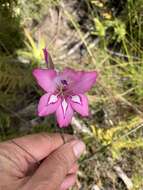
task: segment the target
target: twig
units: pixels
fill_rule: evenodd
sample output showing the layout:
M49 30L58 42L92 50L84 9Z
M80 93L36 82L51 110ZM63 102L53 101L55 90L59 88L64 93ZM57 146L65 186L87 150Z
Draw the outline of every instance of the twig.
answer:
M119 95L116 95L115 99L120 101L123 102L124 102L124 104L132 108L137 114L141 116L142 120L143 118L143 112L140 110L134 105L123 97Z
M35 114L36 106L36 104L32 103L31 104L21 110L18 111L18 115L20 116L21 115L24 117L26 117L30 115L31 114Z
M96 185L95 185L90 189L93 190L102 190Z
M51 44L55 44L54 43L57 39L59 35L61 23L61 19L62 13L61 15L61 10L59 10L58 14L58 18L57 23L55 36L51 41L49 47Z
M109 54L113 55L124 58L129 58L127 59L131 58L135 60L140 60L140 58L135 56L130 56L130 57L127 55L125 55L121 53L117 52L107 49L106 48L106 52L111 53Z
M129 135L143 127L143 123L140 124L136 127L127 133L121 136L119 139L129 136Z
M90 130L88 130L90 129L85 126L87 125L82 124L81 126L80 120L79 122L78 118L73 117L72 120L72 125L76 127L74 129L78 132L86 133L90 135L91 137L92 134Z
M131 190L133 188L133 184L130 178L128 178L128 177L124 171L118 166L114 166L114 169L119 177L122 179L128 190Z
M110 143L106 145L105 145L98 149L97 148L97 152L96 150L93 155L86 158L82 160L82 163L89 162L97 158L97 153L102 152L102 150L106 149L112 144Z
M67 54L68 54L68 56L73 54L83 43L83 41L79 41L74 47L69 50ZM85 41L89 36L90 34L88 31L83 38L84 38Z
M21 118L21 116L15 112L11 110L5 106L4 105L0 105L2 108L10 113L14 116L18 118L20 120L26 124L28 124L29 126L30 122L25 120L26 119Z

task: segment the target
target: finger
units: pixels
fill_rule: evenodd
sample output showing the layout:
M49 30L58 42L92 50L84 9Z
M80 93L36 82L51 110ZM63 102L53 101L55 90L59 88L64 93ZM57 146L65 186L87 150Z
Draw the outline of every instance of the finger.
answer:
M74 164L70 170L69 170L68 174L73 174L77 172L78 170L78 165L79 164L75 163Z
M73 186L75 184L76 180L76 175L70 175L68 176L67 176L65 180L63 182L60 188L60 190L66 190Z
M59 189L60 186L64 180L66 176L72 167L72 166L80 156L83 152L85 150L85 146L83 142L78 140L74 140L65 144L59 148L47 157L40 166L35 173L31 178L31 179L27 184L27 189L34 189L35 187L39 187L36 189L41 190L46 189L55 190Z
M29 154L28 153L34 157L37 161L40 161L47 157L48 155L59 147L63 144L63 139L62 139L60 134L52 134L50 135L45 133L42 133L38 134L30 135L19 138L14 139L14 141L18 146L19 144L19 149L22 148L24 156L25 158L25 154ZM70 135L65 134L63 135L66 142L67 142L73 139L75 137ZM35 160L34 161L35 163Z

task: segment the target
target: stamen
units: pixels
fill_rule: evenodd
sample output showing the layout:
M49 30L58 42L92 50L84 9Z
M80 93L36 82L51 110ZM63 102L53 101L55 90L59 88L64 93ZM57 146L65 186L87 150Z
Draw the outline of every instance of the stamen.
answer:
M65 80L61 80L61 83L64 85L68 85L68 82Z

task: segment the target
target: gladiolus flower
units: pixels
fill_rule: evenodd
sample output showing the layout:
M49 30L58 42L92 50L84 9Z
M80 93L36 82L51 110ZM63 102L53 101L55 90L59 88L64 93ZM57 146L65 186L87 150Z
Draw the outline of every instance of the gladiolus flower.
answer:
M35 69L33 72L34 77L36 78L37 82L46 93L40 99L38 106L38 115L41 116L46 116L55 112L57 120L58 123L60 127L65 127L69 125L72 119L75 110L75 112L77 112L83 116L89 116L88 100L85 94L86 92L90 90L93 85L95 84L97 76L97 73L93 71L94 72L76 71L74 70L69 68L65 68L63 72L57 72L53 69Z

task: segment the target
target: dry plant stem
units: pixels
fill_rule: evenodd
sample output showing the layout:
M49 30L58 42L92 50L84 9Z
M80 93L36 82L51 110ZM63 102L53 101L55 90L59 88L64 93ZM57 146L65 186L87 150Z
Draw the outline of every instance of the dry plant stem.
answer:
M79 48L83 43L83 41L78 41L80 42L76 43L74 47L68 51L67 55L68 53L68 57L69 56L73 54L78 50L76 49L80 49ZM90 33L88 32L87 32L84 37L84 41L85 40L89 37Z
M129 59L130 58L128 55L120 54L122 53L112 51L108 49L105 50L112 55L119 56L117 57L125 58ZM138 60L139 62L140 58L139 57L133 56L131 58L135 60Z
M81 39L83 43L87 49L88 52L91 58L93 58L94 57L90 50L86 41L84 38L82 33L77 24L74 20L73 16L65 9L65 7L64 3L61 3L61 8L62 8L65 15L73 25L77 31L77 32Z
M143 118L143 112L141 111L135 106L130 102L123 97L119 95L115 95L117 96L115 97L117 101L121 101L122 102L126 105L132 108L135 112L136 113L140 116L141 116L142 120Z
M133 188L133 184L130 178L129 179L125 172L123 172L123 170L118 166L114 166L114 169L119 177L120 177L125 184L128 190L131 190Z
M106 94L110 97L111 97L113 102L114 102L115 105L117 101L123 102L123 103L133 109L137 115L139 115L143 120L143 112L137 108L137 107L127 100L121 95L116 94L116 91L115 93L113 92L112 91L112 89L108 88L102 83L98 81L98 84L102 87L104 95L105 94L106 96ZM111 95L111 91L113 93Z
M56 30L55 36L51 41L49 45L50 47L50 45L55 43L58 38L60 30L61 22L62 12L60 9L58 12L58 18Z
M81 185L79 180L77 179L74 187L75 187L76 190L80 190L81 189ZM71 190L72 190L72 189L71 188Z
M64 130L63 132L62 129L60 134L63 141L63 145L64 143L65 145L66 141L64 137Z
M82 124L79 119L74 117L72 119L72 125L75 126L74 128L77 133L81 132L79 133L85 133L91 136L92 134L89 128L87 126L86 128L86 124L85 126L83 122Z
M96 185L94 185L91 190L100 190L100 188Z
M0 105L3 109L7 111L11 114L16 117L23 122L28 125L31 123L28 121L27 121L20 116L21 115L11 110L6 106L2 105Z

